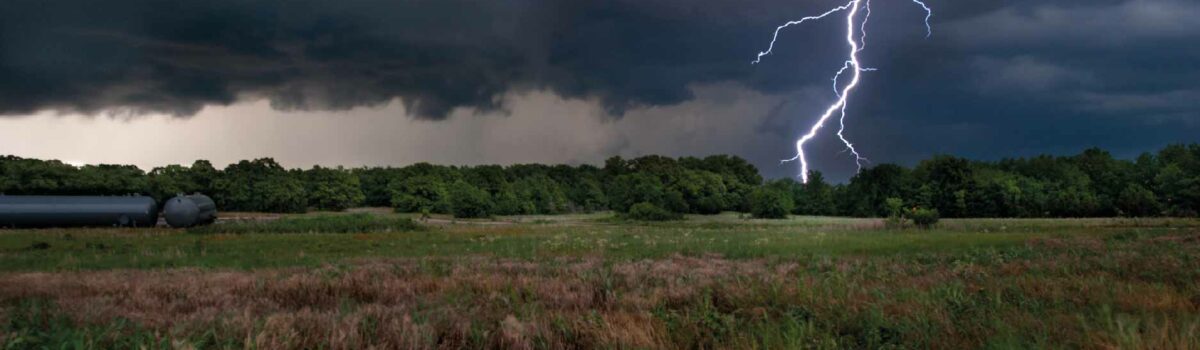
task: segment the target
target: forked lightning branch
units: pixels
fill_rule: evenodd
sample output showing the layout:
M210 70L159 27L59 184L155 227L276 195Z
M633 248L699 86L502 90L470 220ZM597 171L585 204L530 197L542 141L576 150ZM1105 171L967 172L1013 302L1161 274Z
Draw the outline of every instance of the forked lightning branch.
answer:
M826 108L824 112L805 134L796 141L796 156L783 162L797 161L800 163L800 177L807 184L809 167L804 151L804 145L815 137L818 132L835 113L839 115L839 128L836 134L854 157L860 171L865 159L844 135L847 104L852 94L861 81L862 73L876 69L865 67L860 63L858 55L866 46L867 28L871 13L871 0L853 0L844 5L833 8L819 15L811 16L788 22L777 27L767 50L760 52L751 64L760 63L763 57L771 54L782 30L791 26L825 18L837 13L846 12L846 24L845 37L848 47L847 58L842 68L837 71L833 79L833 85L837 100ZM910 0L926 11L925 22L928 37L932 32L929 22L933 11L921 0ZM850 79L843 87L840 83L842 76L846 71L852 72Z

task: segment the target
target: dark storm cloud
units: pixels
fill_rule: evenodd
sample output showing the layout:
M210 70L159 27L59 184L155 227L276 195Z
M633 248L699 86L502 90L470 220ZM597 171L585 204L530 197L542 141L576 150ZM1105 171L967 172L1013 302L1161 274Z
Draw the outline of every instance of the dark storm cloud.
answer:
M149 0L73 1L12 0L0 6L0 114L24 114L43 109L89 113L109 109L189 115L208 104L224 105L246 98L269 98L275 107L286 110L338 110L400 99L419 115L438 119L455 107L497 108L499 97L508 90L550 89L566 97L597 98L616 113L632 106L672 104L691 99L688 83L757 79L746 59L760 43L744 40L751 35L760 36L766 28L754 20L769 9L766 3L750 7L726 1L642 1L464 0L428 1L223 0L173 2Z
M248 98L267 98L281 110L340 110L400 99L420 116L439 118L455 107L497 108L500 95L510 90L549 89L567 98L597 98L613 113L637 106L674 104L691 99L689 84L737 80L762 91L781 92L808 83L815 74L824 74L839 58L790 45L780 49L780 58L757 67L746 64L755 52L762 49L774 25L798 15L821 11L834 3L778 1L671 0L653 1L461 0L427 1L223 0L178 2L149 0L9 0L0 7L0 114L24 114L43 109L89 113L110 109L190 115L206 105L222 105ZM787 34L788 38L815 48L837 46L836 25L822 24ZM983 10L966 8L947 10L945 20ZM904 13L919 16L918 9L907 3ZM904 33L915 34L920 28L909 25Z
M910 162L941 152L983 159L1044 153L1074 153L1092 145L1109 149L1121 156L1130 156L1174 142L1200 142L1200 106L1195 101L1200 75L1200 33L1200 2L1176 0L1088 1L1065 1L946 2L936 2L935 33L932 39L917 42L888 38L867 53L868 63L883 69L869 75L858 103L852 107L857 128L848 134L861 142L867 154L886 155L888 161Z
M414 110L428 116L439 116L452 106L492 107L493 96L512 85L530 79L531 56L520 44L526 33L537 33L539 25L521 17L539 10L527 3L482 1L362 2L294 1L201 1L177 2L126 0L104 1L17 1L0 4L2 43L0 112L12 114L48 108L85 112L116 108L189 115L208 104L227 104L245 96L270 98L274 106L284 109L341 109L384 102L396 97L404 98Z
M84 113L108 111L163 112L186 117L206 106L266 98L278 110L343 110L400 100L417 116L440 119L459 106L485 111L505 109L503 96L509 92L548 91L562 97L595 100L615 116L638 107L676 105L693 99L694 85L730 83L773 96L804 96L798 100L778 103L758 131L775 136L798 133L833 95L827 79L842 63L841 17L786 30L774 54L758 65L748 64L779 23L839 5L839 1L728 0L435 0L409 1L245 0L169 1L147 0L9 0L0 2L0 115L21 115L43 110ZM985 158L1048 152L1074 152L1093 144L1123 152L1155 148L1167 142L1197 141L1200 92L1200 4L1192 0L926 1L935 9L933 37L924 39L923 12L909 0L875 0L864 63L881 70L866 75L860 92L850 107L852 121L847 132L866 154L880 155L878 161L910 162L938 151ZM791 145L763 145L761 151L788 158Z
M441 117L454 107L496 108L500 94L513 89L550 89L565 97L597 97L614 113L633 106L671 104L691 99L688 84L734 80L764 91L783 91L807 84L840 58L817 51L838 47L837 25L818 24L786 33L778 55L759 67L744 64L763 45L774 25L798 15L816 13L834 2L683 0L643 1L466 0L422 1L226 0L171 2L148 0L12 0L0 5L0 114L23 114L46 108L88 113L111 108L188 115L209 104L228 104L243 98L269 97L275 107L286 110L337 110L401 99L420 116ZM1062 1L1051 3L1029 1L933 3L939 32L937 40L919 41L918 9L904 0L875 5L898 14L877 15L872 26L892 28L873 32L872 43L884 48L874 61L912 71L929 70L970 50L987 54L958 61L981 65L1026 64L1000 73L1009 81L981 82L985 85L1030 82L1043 89L1057 79L1076 79L1029 65L1040 61L1022 52L1035 47L1051 55L1069 55L1081 45L1061 49L1062 43L1087 43L1093 51L1120 45L1157 45L1159 40L1195 39L1200 21L1190 20L1200 5L1182 1ZM896 54L910 59L888 63Z

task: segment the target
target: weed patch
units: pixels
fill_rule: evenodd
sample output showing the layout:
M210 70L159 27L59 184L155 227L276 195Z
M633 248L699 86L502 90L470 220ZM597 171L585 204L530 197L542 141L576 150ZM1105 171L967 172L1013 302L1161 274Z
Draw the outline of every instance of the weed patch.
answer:
M189 229L187 232L201 234L238 234L261 233L267 234L284 233L362 233L405 232L417 230L421 227L409 218L403 217L377 215L366 213L349 214L304 216L286 217L274 220L251 220L222 223Z

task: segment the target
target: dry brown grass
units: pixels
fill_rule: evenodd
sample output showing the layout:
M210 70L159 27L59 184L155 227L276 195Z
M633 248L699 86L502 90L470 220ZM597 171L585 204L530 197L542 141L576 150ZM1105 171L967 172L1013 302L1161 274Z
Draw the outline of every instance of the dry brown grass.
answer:
M598 347L667 348L665 332L647 309L668 299L685 300L729 274L762 271L763 261L734 262L721 259L680 258L656 262L638 262L614 267L612 279L595 273L600 261L588 260L556 263L549 266L520 261L475 258L456 261L410 260L365 262L349 269L328 268L312 271L292 269L245 272L213 272L190 269L162 271L124 271L12 274L0 276L0 302L35 299L50 299L79 323L100 323L123 318L168 335L184 335L218 328L225 336L237 336L263 348L365 348L420 348L455 347L473 341L472 327L496 330L484 335L486 344L506 348L533 348L535 341L566 342L552 327L555 323L575 333L573 343L584 340ZM444 274L425 271L423 264L449 264Z
M1025 257L935 256L923 261L902 257L857 257L797 259L727 259L717 255L675 256L663 259L615 262L597 258L563 258L534 261L478 257L362 260L343 266L245 271L220 271L193 269L0 274L0 306L28 300L48 300L78 325L94 325L128 319L160 338L183 342L204 335L242 346L270 349L459 348L633 348L644 349L768 347L799 344L867 347L879 342L929 348L979 347L1009 337L1033 336L1019 344L1032 345L1044 340L1060 346L1094 348L1186 348L1198 346L1200 294L1195 280L1200 244L1192 240L1147 239L1122 246L1091 239L1031 239ZM769 334L798 337L804 341L764 339ZM1170 247L1172 254L1152 253ZM806 337L827 342L806 343Z

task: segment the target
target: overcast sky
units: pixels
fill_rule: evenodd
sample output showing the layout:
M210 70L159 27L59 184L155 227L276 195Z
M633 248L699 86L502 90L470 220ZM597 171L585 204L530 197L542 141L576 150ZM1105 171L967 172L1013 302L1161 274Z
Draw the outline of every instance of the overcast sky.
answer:
M88 163L125 163L146 168L204 158L221 165L241 159L270 156L290 167L322 165L404 165L421 161L445 164L598 163L610 156L735 154L751 160L770 177L795 176L796 166L778 161L792 156L794 140L835 97L829 80L845 59L844 18L784 29L774 53L757 66L748 64L769 42L776 25L844 4L838 1L618 0L441 0L437 1L217 0L195 1L121 0L7 0L0 3L0 154ZM1200 142L1200 2L1192 0L926 1L934 9L932 37L926 38L922 9L908 0L874 0L864 64L880 71L865 73L862 87L849 104L846 134L871 161L907 164L940 152L985 159L1046 153L1067 155L1095 145L1127 158L1173 142ZM855 169L828 127L807 152L814 168L842 181Z

